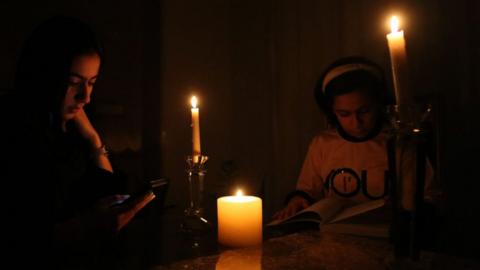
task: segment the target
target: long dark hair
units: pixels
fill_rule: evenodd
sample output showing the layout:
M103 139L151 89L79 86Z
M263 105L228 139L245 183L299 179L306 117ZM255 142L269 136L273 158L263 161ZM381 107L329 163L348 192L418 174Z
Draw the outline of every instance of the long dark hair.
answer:
M69 72L72 64L75 57L86 54L97 54L103 63L104 54L103 49L96 37L92 29L85 23L75 18L62 16L55 16L45 21L36 28L25 43L18 60L14 83L14 87L17 95L33 109L40 112L48 112L58 116L62 102L65 96L68 85Z

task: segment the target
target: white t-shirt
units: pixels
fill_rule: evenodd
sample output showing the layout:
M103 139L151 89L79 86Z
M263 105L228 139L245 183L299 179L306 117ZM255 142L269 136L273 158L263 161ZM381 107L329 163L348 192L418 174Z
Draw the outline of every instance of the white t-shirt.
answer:
M310 145L298 180L296 189L306 192L315 200L325 197L335 196L343 198L348 198L356 202L361 202L388 197L388 187L386 174L388 170L387 145L387 132L381 132L372 139L361 142L351 142L341 137L336 130L327 130L316 136L312 141ZM402 179L411 179L415 172L415 157L412 153L413 148L405 146L397 147L397 163ZM413 181L404 180L401 187L404 192L413 195ZM427 161L426 186L431 182L433 173L430 165Z

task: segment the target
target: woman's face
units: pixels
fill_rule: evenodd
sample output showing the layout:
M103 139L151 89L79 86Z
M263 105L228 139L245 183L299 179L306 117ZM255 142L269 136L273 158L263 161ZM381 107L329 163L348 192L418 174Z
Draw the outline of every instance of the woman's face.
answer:
M67 121L73 119L78 112L87 104L90 102L90 96L91 94L98 75L100 64L100 58L97 54L93 53L78 56L74 59L70 71L68 82L68 88L61 108L62 120Z
M345 132L351 136L358 138L362 138L368 135L376 126L378 115L378 107L374 100L363 92L361 91L355 91L334 97L333 110L339 123Z

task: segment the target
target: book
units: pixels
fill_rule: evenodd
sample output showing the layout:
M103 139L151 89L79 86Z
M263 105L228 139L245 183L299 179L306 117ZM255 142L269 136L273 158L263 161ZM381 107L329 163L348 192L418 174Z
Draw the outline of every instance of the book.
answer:
M319 229L323 232L331 232L355 235L364 236L385 238L389 237L389 231L391 218L391 213L383 199L370 201L364 203L356 204L349 200L336 198L332 197L323 199L313 204L309 207L284 220L277 220L267 224L267 229L286 231L286 232L305 229Z

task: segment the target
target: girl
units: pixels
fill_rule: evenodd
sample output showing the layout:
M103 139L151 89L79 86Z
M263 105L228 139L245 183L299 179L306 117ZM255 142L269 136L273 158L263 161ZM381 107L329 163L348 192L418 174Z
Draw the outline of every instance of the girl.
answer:
M316 101L327 117L332 128L325 131L314 138L310 145L296 186L296 190L287 196L287 206L274 215L274 219L284 219L307 207L314 202L322 198L332 196L349 199L356 203L387 197L388 186L386 174L388 169L388 161L386 147L387 139L385 109L387 102L387 89L381 68L369 60L359 57L348 57L335 62L327 68L317 83L315 90Z

